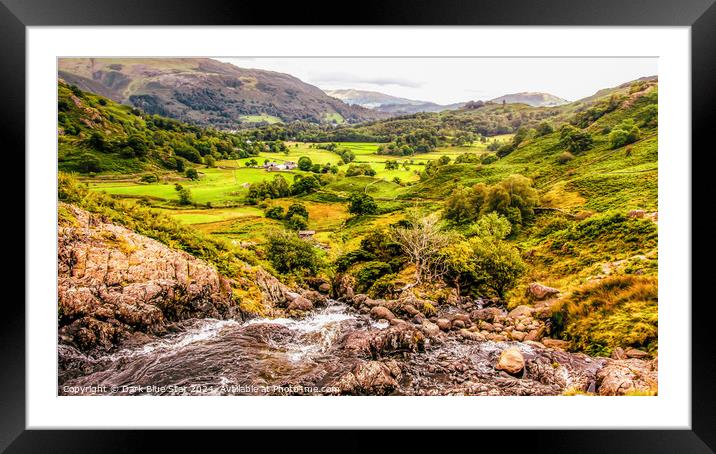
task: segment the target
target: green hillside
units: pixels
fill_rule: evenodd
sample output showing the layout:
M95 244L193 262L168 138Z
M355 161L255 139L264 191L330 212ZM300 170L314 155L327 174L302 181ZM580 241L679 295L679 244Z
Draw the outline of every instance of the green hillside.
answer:
M456 111L412 115L356 125L325 127L297 121L230 133L195 127L132 109L59 82L59 170L78 173L91 192L106 192L129 205L150 206L207 236L245 249L288 282L306 282L318 276L329 279L344 275L356 281L358 291L384 298L407 286L432 301L441 302L451 292L470 298L500 298L511 307L534 303L525 292L533 281L561 289L561 297L553 303L552 336L570 340L573 349L607 356L616 347L635 347L656 352L658 177L658 87L651 77L604 91L601 95L555 107L532 107L520 104L473 104ZM275 232L313 229L316 251L291 264L284 263L275 251L298 246ZM399 241L421 229L429 230L436 243L428 261L414 260ZM265 161L276 164L275 170L262 168ZM277 168L295 162L296 168Z

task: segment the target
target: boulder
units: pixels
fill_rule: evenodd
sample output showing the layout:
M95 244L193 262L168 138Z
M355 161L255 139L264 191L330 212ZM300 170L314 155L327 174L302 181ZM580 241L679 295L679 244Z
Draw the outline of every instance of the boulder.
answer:
M621 360L627 359L627 356L624 350L620 347L615 347L612 351L611 357L612 359Z
M512 319L516 319L520 317L531 316L534 311L532 307L524 305L520 305L508 313L507 317Z
M374 306L370 312L371 316L377 319L384 319L390 321L396 318L394 314L388 309L382 306Z
M318 292L313 290L307 290L302 293L301 296L309 300L316 306L325 304L327 300L325 296Z
M398 381L401 377L401 372L398 363L394 361L381 362L377 361L365 361L358 364L349 372L340 377L334 385L340 389L340 393L346 395L387 395L397 389L399 385Z
M429 337L434 338L440 334L440 330L439 326L433 323L428 320L423 320L421 326L422 331Z
M644 218L646 214L645 210L632 210L627 213L627 217L633 218L637 218L639 219Z
M494 307L487 307L489 308L478 309L471 312L469 316L471 320L475 321L479 321L483 320L489 322L495 321L494 320L503 314L503 312L501 309Z
M456 319L452 321L452 328L455 329L464 329L466 326L465 322L462 320Z
M323 282L325 283L321 283L318 288L318 291L322 293L327 294L329 293L331 289L331 285L327 282Z
M647 361L636 359L627 359L625 360L610 360L607 365L598 371L597 376L597 393L600 395L623 395L631 393L642 393L647 394L656 393L658 385L658 367L656 361Z
M644 359L650 357L649 353L639 350L635 348L628 348L624 353L627 358Z
M541 343L536 341L530 340L525 340L524 343L533 347L537 347L538 348L543 349L546 347Z
M437 321L437 325L441 330L446 331L450 330L451 326L451 323L449 319L443 318L439 318Z
M299 296L289 303L287 309L290 311L307 311L312 310L314 306L312 302L308 299L302 296Z
M479 332L476 332L465 329L460 329L459 334L464 338L470 340L482 342L487 340L486 336Z
M358 355L375 359L397 352L402 352L406 351L413 352L423 351L425 347L425 336L421 330L407 323L404 322L381 330L360 330L349 333L341 340L341 344L344 349L352 352Z
M566 351L570 347L570 342L562 340L547 338L542 338L541 342L544 346L548 348Z
M540 327L542 328L534 329L530 330L525 337L526 342L527 341L539 341L542 337L544 334L544 327Z
M525 361L523 356L519 349L512 347L514 348L508 348L502 351L496 366L494 367L498 370L502 370L513 375L517 374L523 370L525 366Z
M527 295L530 299L539 301L554 297L560 293L560 290L555 288L549 287L536 282L532 282L534 283L530 283L527 289Z

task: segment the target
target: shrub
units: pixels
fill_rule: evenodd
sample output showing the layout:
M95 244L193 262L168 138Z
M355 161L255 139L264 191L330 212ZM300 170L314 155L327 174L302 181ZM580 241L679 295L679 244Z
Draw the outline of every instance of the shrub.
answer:
M517 249L508 242L492 236L481 237L477 236L469 240L454 242L440 251L445 268L445 279L449 282L462 294L471 294L477 296L495 296L503 298L506 292L514 286L520 276L525 270L525 266Z
M543 136L551 133L554 132L554 127L548 122L544 121L540 123L536 129L536 132L538 136Z
M311 170L313 166L312 160L308 157L304 156L300 157L297 163L298 168L303 171L311 171Z
M321 261L316 248L313 246L312 242L302 240L294 232L280 231L269 235L267 240L266 249L266 254L268 259L276 270L281 273L302 273L307 272L315 274L320 267Z
M638 140L640 135L640 129L634 124L633 120L626 120L613 128L609 135L609 140L612 148L615 149L632 143Z
M576 154L589 149L593 146L593 139L590 133L582 130L570 125L564 125L560 131L560 145L569 151Z
M378 211L378 207L375 201L370 195L362 193L356 194L355 193L351 195L349 200L350 202L348 210L351 214L355 214L359 216L369 214L374 214Z
M268 208L265 212L265 216L270 219L281 220L284 218L284 209L280 206L275 206Z
M573 154L568 151L565 151L557 157L557 162L560 164L565 164L570 161L574 159L575 157Z
M97 157L90 153L85 153L80 156L79 167L81 171L86 173L93 172L100 172L102 169L100 161Z
M286 214L286 218L290 218L294 216L298 216L302 217L307 220L309 216L308 211L304 205L300 203L294 203L289 206Z
M294 195L299 195L306 194L314 192L321 187L321 183L319 177L312 175L302 176L298 175L291 187L291 193Z
M378 279L387 274L391 273L391 266L387 263L376 261L365 263L356 276L357 282L357 290L360 292L365 292L369 290Z
M146 174L148 175L143 175L140 179L141 182L148 183L154 183L159 181L159 177L155 174Z
M385 274L374 282L368 291L368 295L373 298L385 298L383 297L392 298L400 290L396 282L397 274Z
M179 205L189 205L193 203L193 200L191 192L189 189L177 184L174 189L178 192L179 198Z
M194 168L188 168L187 170L186 168L185 176L190 179L193 180L197 180L199 179L199 175L197 170Z
M499 160L499 157L495 154L490 153L492 154L487 154L481 158L481 163L485 165L487 165L495 162Z
M305 230L308 226L306 218L296 214L290 216L286 215L286 226L291 230Z
M363 175L370 176L376 176L376 171L368 164L350 164L346 172L346 177L355 176L359 176Z

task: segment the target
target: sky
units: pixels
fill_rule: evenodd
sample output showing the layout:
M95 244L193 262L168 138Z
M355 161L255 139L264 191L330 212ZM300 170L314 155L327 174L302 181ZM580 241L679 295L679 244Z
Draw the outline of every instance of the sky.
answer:
M240 67L271 70L290 74L322 89L342 89L349 88L375 91L406 98L445 104L477 100L488 100L506 94L521 92L546 92L571 101L590 96L600 89L612 87L640 77L657 75L657 59L652 57L596 58L580 58L574 57L554 58L546 57L518 58L514 57L496 58L469 57L463 58L372 58L317 57L285 58L263 57L241 58L216 58Z

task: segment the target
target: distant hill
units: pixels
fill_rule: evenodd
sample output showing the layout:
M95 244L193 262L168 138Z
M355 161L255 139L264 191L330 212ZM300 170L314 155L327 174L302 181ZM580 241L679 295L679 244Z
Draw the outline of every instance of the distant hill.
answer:
M517 103L526 104L535 107L546 107L557 106L570 103L570 101L564 99L548 93L534 92L520 92L522 93L507 94L490 100L491 102L500 103L504 102L509 103Z
M436 112L461 108L464 103L460 103L448 105L442 105L432 102L407 99L373 91L350 89L337 89L335 90L325 90L326 94L335 98L339 99L347 104L356 105L382 112L397 115L411 114L421 112Z
M321 90L290 75L266 70L240 68L233 65L206 58L149 59L141 58L126 59L64 58L59 60L59 77L83 90L101 95L121 103L131 105L151 114L158 114L194 124L232 130L247 124L288 122L302 120L314 123L353 123L386 117L379 112L356 105L350 105L327 95Z

